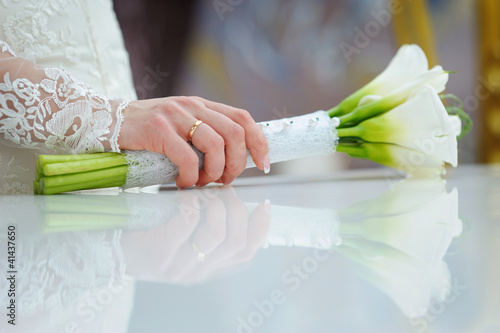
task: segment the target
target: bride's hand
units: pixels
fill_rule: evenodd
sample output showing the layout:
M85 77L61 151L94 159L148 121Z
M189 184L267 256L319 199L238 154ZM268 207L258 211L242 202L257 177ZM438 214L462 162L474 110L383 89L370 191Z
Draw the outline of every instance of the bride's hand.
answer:
M147 150L167 155L179 169L179 175L176 181L177 187L188 187L193 185L202 186L215 181L227 184L231 183L244 169L246 165L248 148L255 164L259 169L268 171L270 167L266 137L247 111L211 101L198 97L168 97L168 98L134 101L123 111L124 119L121 126L118 142L120 149L133 150ZM188 143L188 133L198 119L204 122L196 128L191 141L193 145L205 154L204 169L198 170L198 157Z

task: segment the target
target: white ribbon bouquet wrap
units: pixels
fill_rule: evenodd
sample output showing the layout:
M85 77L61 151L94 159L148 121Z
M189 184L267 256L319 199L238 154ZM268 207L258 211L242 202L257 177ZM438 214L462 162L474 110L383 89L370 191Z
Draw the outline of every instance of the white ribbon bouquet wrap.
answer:
M271 163L286 161L307 156L322 154L334 154L338 141L336 128L339 123L338 118L329 118L327 111L318 111L313 113L291 118L282 119L259 123L268 141ZM137 187L174 182L178 174L178 168L169 158L164 155L147 151L125 151L126 159L129 167L124 188ZM256 167L248 152L247 159L247 168ZM203 154L193 147L198 154L201 168L203 167Z
M271 164L312 155L331 154L337 151L346 153L353 157L368 159L418 177L439 176L445 172L445 162L454 166L458 164L457 139L465 135L472 125L470 119L463 109L463 103L452 95L439 95L445 88L449 75L440 65L429 69L425 53L416 45L404 45L381 74L333 108L327 111L318 111L301 116L260 123L269 143L269 153ZM108 153L71 156L41 155L37 163L37 177L34 183L35 194L51 194L76 190L116 186L124 188L139 187L173 182L179 173L176 165L166 156L146 151L125 151L124 154ZM199 167L203 167L203 154L193 147L199 157ZM452 99L453 105L445 107L443 99ZM249 155L246 168L255 166Z

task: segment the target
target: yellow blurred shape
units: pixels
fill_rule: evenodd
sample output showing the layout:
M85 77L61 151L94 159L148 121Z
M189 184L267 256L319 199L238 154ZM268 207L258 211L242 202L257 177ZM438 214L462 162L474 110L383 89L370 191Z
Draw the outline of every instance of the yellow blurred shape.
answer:
M479 62L480 76L486 79L493 93L481 100L479 117L480 123L479 157L481 162L494 163L500 163L500 98L499 94L500 90L500 4L498 0L479 0L478 3Z
M433 66L438 64L437 54L435 46L434 33L432 21L427 0L402 0L400 6L401 10L394 14L393 19L393 23L395 36L398 47L404 44L418 44L425 52L429 61L429 65Z

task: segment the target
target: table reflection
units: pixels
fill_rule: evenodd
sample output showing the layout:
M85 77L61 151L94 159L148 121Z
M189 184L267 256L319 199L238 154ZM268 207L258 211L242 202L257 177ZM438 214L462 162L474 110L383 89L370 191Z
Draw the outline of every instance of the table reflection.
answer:
M18 330L30 332L36 327L39 331L62 332L125 332L134 297L134 281L140 280L187 285L203 282L230 272L250 260L260 248L272 246L302 246L335 253L356 261L359 275L388 295L406 316L414 318L425 314L432 299L444 300L450 296L452 278L443 258L453 239L461 234L462 224L458 217L458 191L446 192L444 180L405 180L395 185L375 199L354 203L342 210L271 205L267 199L261 203L243 203L231 187L155 193L115 193L111 195L77 195L0 197L0 207L5 216L0 223L2 232L11 224L16 224L20 235L17 242L18 266ZM0 253L0 271L6 271L6 258ZM6 286L2 285L0 300L7 295ZM3 243L5 235L0 234Z

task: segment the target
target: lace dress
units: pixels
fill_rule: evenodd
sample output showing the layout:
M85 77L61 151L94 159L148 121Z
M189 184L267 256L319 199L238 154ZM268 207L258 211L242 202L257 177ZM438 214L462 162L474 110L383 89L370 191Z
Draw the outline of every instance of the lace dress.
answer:
M128 57L110 0L0 0L0 194L14 194L31 193L36 158L39 153L57 153L74 154L86 152L120 151L117 143L122 117L122 112L130 100L136 99L131 76Z

